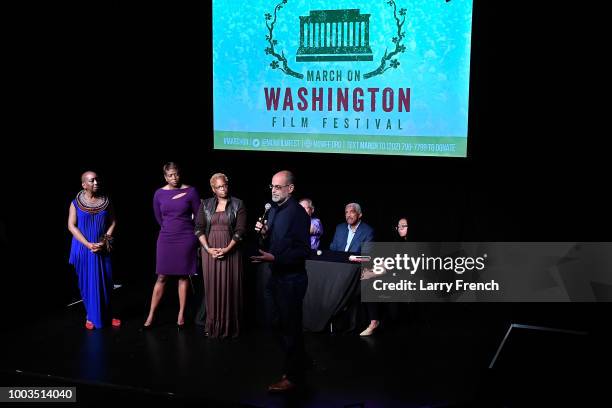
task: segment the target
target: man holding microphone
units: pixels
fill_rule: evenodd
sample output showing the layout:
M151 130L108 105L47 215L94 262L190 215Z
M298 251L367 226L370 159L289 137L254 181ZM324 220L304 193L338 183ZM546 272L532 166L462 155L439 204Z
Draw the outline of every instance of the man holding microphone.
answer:
M271 276L267 288L278 312L282 344L285 354L284 373L281 380L269 386L268 392L284 392L292 390L302 379L305 366L312 364L305 351L302 324L302 313L303 299L306 292L308 281L304 262L310 254L310 218L303 208L292 196L295 188L293 174L285 169L274 175L270 186L273 204L269 212L268 221L258 221L254 229L263 236L266 250L259 250L260 255L250 257L253 263L270 262Z

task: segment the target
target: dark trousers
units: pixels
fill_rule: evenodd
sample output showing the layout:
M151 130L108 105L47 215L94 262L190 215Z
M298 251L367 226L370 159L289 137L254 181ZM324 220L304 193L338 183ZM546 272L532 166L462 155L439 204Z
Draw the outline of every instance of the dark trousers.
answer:
M370 320L380 320L380 304L376 302L364 302L363 304L365 305L367 313L367 318Z
M302 321L303 301L308 283L306 272L281 273L274 271L271 275L267 287L268 297L278 318L281 344L285 353L284 372L291 381L300 381L303 374L304 366L307 359L304 345Z

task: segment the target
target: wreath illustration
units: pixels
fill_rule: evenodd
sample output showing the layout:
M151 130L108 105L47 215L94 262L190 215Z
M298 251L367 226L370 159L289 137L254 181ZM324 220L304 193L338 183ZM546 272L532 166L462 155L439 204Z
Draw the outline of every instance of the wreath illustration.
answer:
M281 51L281 54L278 54L275 49L275 45L278 45L277 40L273 38L273 32L277 19L277 14L287 2L287 0L282 0L282 2L276 5L274 9L273 19L270 13L265 14L266 25L268 29L268 34L265 36L270 46L265 49L265 53L274 56L277 60L272 61L270 65L273 69L279 69L286 74L303 80L303 74L296 72L290 68L284 55L284 51ZM278 64L282 62L282 67Z
M387 0L387 4L393 8L393 14L397 30L397 34L392 38L392 42L396 45L390 53L386 48L384 54L380 61L380 65L374 70L364 74L364 80L382 74L391 68L396 69L399 67L400 63L396 57L397 55L406 51L406 46L402 43L406 35L403 27L406 20L406 9L402 8L398 10L395 0ZM269 45L264 51L275 58L270 64L271 69L278 69L287 75L295 77L299 79L303 79L304 75L295 71L289 67L287 59L282 50L278 53L276 49L278 42L274 37L274 28L277 21L278 12L287 4L288 0L283 0L274 7L273 14L269 13L264 13L265 21L268 32L266 39Z

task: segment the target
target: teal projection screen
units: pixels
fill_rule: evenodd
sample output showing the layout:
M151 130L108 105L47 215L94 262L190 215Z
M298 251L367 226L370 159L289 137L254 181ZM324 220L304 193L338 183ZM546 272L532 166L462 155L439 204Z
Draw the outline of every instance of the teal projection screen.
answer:
M238 150L466 157L467 140L472 7L472 0L332 0L255 0L251 1L213 0L213 70L214 148Z

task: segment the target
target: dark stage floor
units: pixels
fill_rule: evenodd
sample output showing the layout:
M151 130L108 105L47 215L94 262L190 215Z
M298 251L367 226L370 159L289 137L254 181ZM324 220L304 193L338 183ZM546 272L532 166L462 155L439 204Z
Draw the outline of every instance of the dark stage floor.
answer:
M491 319L491 310L497 306L479 304L407 305L408 318L400 319L370 338L361 338L354 334L306 333L306 345L317 366L308 373L304 387L292 396L268 395L265 387L280 376L281 353L273 334L260 328L251 327L237 340L215 340L204 337L202 328L193 324L179 332L174 325L174 291L162 305L158 328L144 332L140 330L150 288L126 286L120 289L123 311L123 327L88 331L83 328L83 310L80 304L50 313L44 320L5 332L2 351L2 385L69 385L77 387L77 398L81 402L136 400L144 402L200 402L214 406L397 407L496 406L524 406L525 401L548 400L562 392L573 397L583 395L575 380L588 376L591 365L587 351L595 349L597 342L590 335L577 337L549 334L513 338L502 352L495 368L487 368L508 327L503 318ZM551 361L564 360L552 369ZM568 355L581 356L568 363ZM553 390L546 387L549 382L555 383ZM598 389L594 384L590 396Z

